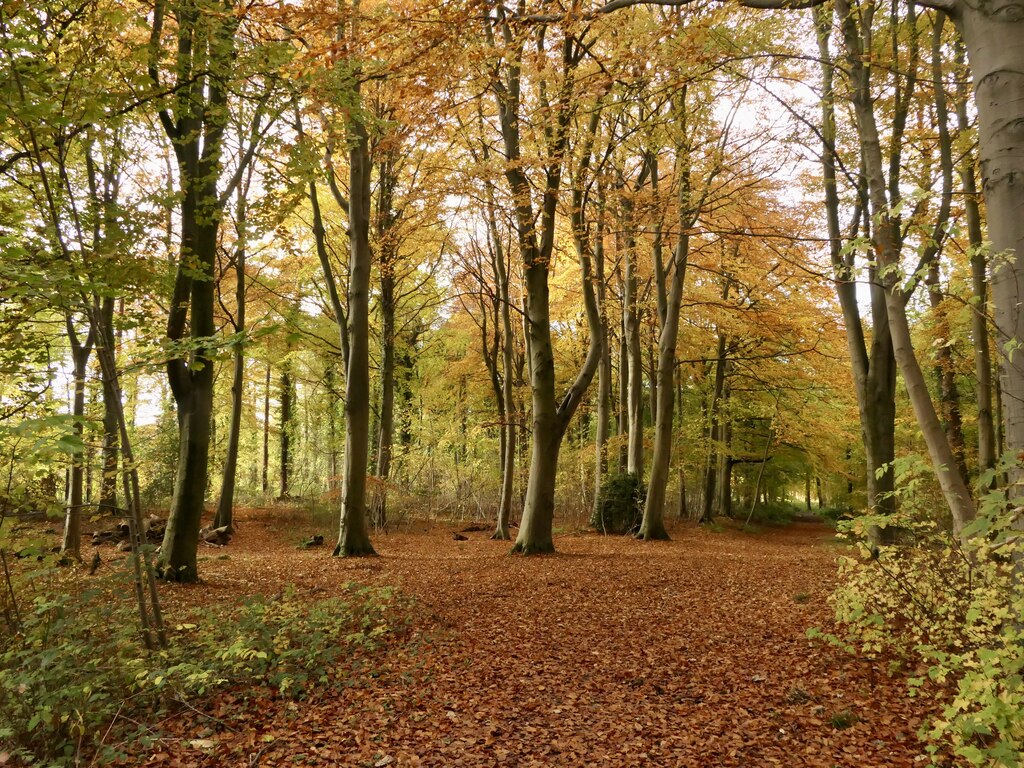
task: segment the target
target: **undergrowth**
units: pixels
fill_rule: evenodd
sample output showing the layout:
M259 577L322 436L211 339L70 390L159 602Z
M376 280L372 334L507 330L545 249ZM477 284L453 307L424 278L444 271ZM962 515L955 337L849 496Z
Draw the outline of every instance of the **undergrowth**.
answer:
M932 757L950 751L965 764L990 768L1024 767L1024 580L1024 539L1016 525L1022 512L1021 499L1008 499L1003 491L981 495L978 518L957 536L932 511L942 502L928 495L924 463L908 459L895 464L900 505L899 514L865 516L839 524L841 534L858 544L858 556L840 558L840 584L832 598L840 631L834 635L815 630L808 632L861 656L891 659L906 673L911 694L935 697L942 703L941 714L918 731ZM874 525L881 529L896 525L913 535L903 546L874 546L868 535ZM981 478L982 487L989 487L993 473Z
M275 598L255 597L234 608L209 609L187 622L169 626L171 641L167 651L145 652L138 638L138 620L129 601L113 598L124 585L113 583L71 594L59 594L51 581L37 572L29 577L41 580L24 588L35 594L20 607L17 630L0 639L0 742L12 760L31 766L77 765L87 756L101 764L124 757L119 744L145 744L160 735L154 725L162 714L184 702L198 702L216 690L230 686L242 695L305 698L316 688L327 689L353 683L348 663L354 654L379 649L384 637L407 622L408 606L387 589L349 586L337 597L310 601L289 588Z
M609 534L620 534L634 533L639 530L642 520L646 489L640 477L635 473L619 473L606 476L601 485L598 502L590 520L590 526L599 532Z

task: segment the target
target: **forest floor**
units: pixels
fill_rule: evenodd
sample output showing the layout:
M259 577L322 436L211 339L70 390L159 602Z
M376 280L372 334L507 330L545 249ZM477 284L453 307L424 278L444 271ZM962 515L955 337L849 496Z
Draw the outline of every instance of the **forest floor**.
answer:
M640 543L627 538L571 533L556 536L556 556L508 557L509 543L488 540L488 532L468 532L466 541L452 540L460 525L423 525L375 537L378 559L331 559L330 547L296 550L298 538L317 530L300 512L279 510L243 510L235 539L200 562L203 584L164 589L170 615L201 603L230 601L255 592L273 593L292 582L300 596L323 597L347 583L391 585L414 600L410 627L380 652L373 677L336 693L298 702L222 694L201 712L184 710L164 724L170 735L136 764L157 765L552 766L911 766L923 748L914 734L930 708L927 701L908 699L902 676L887 677L885 663L852 658L805 635L809 626L832 627L826 599L834 584L835 560L842 549L825 525L802 523L757 533L677 527L670 542Z

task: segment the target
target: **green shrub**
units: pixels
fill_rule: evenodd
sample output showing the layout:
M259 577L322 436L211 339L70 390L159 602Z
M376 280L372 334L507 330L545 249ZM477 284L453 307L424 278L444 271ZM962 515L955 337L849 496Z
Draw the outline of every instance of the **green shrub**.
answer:
M978 519L957 537L931 515L915 506L916 495L901 495L901 514L894 516L866 516L841 524L840 530L859 545L859 557L841 557L840 584L833 598L841 633L823 636L851 652L871 657L884 655L908 662L907 669L924 662L928 673L908 679L912 693L940 699L942 713L919 731L931 754L947 749L971 766L1024 766L1024 585L1020 570L1024 565L1024 541L1013 525L1022 503L995 493L981 497ZM912 545L874 547L867 538L870 526L907 528L914 533ZM908 464L897 475L898 487L912 487L906 475L921 470Z
M21 611L20 631L0 641L0 741L15 758L28 765L59 766L77 764L83 755L95 754L99 763L120 757L112 744L153 738L151 727L160 712L176 702L197 698L229 684L243 690L272 688L276 694L301 699L315 687L330 687L351 682L343 665L360 649L374 649L396 622L406 621L389 589L347 587L342 596L311 601L288 590L277 598L252 598L243 605L168 628L172 636L169 650L146 654L138 639L138 619L131 604L111 600L109 590L92 590L71 596L38 597Z
M792 504L784 502L773 502L768 504L758 504L749 520L756 525L779 526L789 525L797 514L801 513L802 509ZM746 518L746 510L736 508L733 513L741 520Z
M646 489L640 477L636 473L610 474L603 480L600 491L598 504L591 518L590 525L599 532L611 534L620 534L634 533L639 530L642 520Z

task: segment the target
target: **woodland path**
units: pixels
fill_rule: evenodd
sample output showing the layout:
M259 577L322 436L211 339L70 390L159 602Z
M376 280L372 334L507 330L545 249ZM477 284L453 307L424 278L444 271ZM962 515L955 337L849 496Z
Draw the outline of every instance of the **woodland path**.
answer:
M148 765L557 766L910 766L921 749L915 735L928 703L907 699L901 679L805 638L806 627L829 625L827 599L840 549L824 525L800 524L754 534L677 528L671 542L644 544L623 538L570 533L556 538L557 556L509 558L507 542L491 542L483 531L454 542L450 527L377 536L378 559L331 559L327 550L296 551L296 522L245 512L226 561L212 557L201 564L205 584L178 588L170 603L279 589L282 583L295 583L299 592L321 597L343 582L390 584L417 600L413 637L389 654L373 683L308 703L267 702L230 715L233 732L216 728L217 749L207 755L178 742L167 743ZM205 721L188 717L172 725L183 737L194 736Z

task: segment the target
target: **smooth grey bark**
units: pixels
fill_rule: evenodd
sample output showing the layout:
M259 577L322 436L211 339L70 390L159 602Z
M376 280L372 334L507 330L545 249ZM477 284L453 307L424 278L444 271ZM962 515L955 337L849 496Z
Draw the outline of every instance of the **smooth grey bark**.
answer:
M675 384L676 348L684 285L689 254L689 232L696 218L691 198L690 166L687 147L680 144L677 148L677 162L680 178L677 199L679 232L668 271L662 264L660 248L655 248L656 287L660 325L656 379L657 404L654 410L655 436L650 477L648 482L644 512L638 537L644 540L667 540L669 537L664 525L664 509L671 462L672 434L675 412ZM685 131L685 87L679 100L680 127ZM666 292L666 270L670 275L668 288ZM656 179L657 170L653 170L651 179Z
M874 229L873 243L879 264L879 276L885 291L885 302L895 357L944 497L952 515L954 528L959 533L975 514L974 504L967 487L956 468L956 461L936 412L913 347L906 313L905 296L899 272L899 233L891 214L890 190L885 183L881 146L871 98L870 72L865 65L863 43L848 0L836 0L835 8L839 18L853 90L852 99L871 210L878 222Z
M701 503L700 523L710 523L713 518L716 495L716 486L719 461L722 453L718 448L724 441L724 434L722 430L721 405L724 392L726 372L728 363L727 352L727 337L720 329L717 334L717 347L715 363L715 375L709 404L707 409L708 427L708 451ZM727 276L724 281L722 296L723 302L727 300L731 285L731 279Z
M841 306L865 453L867 507L869 512L886 515L895 513L894 480L891 464L895 457L896 367L883 291L875 277L875 269L869 266L868 279L872 336L868 347L857 295L855 268L856 249L850 248L843 254L843 240L852 241L862 228L870 236L870 218L863 212L866 205L860 190L849 233L845 239L839 223L839 200L836 176L837 167L834 76L835 70L829 48L830 14L819 8L814 13L822 74L822 170L830 253L836 290ZM872 537L878 539L881 533L872 528Z
M372 256L369 239L371 195L371 167L367 129L359 117L349 117L349 233L350 247L347 330L348 350L345 409L346 419L343 488L338 541L334 551L334 556L359 556L376 554L370 541L367 523L366 486L369 452L370 389L369 384L369 299ZM359 87L356 83L352 88L358 99Z
M655 419L655 436L650 477L648 483L644 513L638 537L645 540L667 540L669 537L664 525L664 506L671 461L672 428L674 419L675 395L674 379L676 350L679 321L689 248L689 234L682 227L674 250L670 286L668 291L665 316L659 336L657 373L658 387L658 400Z
M546 142L539 214L536 218L531 186L522 161L520 129L522 41L517 41L511 24L500 6L485 29L493 49L495 29L499 29L503 39L504 62L490 82L496 99L506 162L504 173L514 204L514 224L523 265L526 295L527 349L529 355L533 410L530 467L521 526L512 551L523 554L548 553L554 550L552 535L557 464L562 438L597 368L600 355L600 324L589 253L581 259L583 299L590 331L588 354L572 385L559 403L555 397L555 368L551 334L548 274L554 247L556 216L563 161L567 145L574 69L585 49L568 36L562 43L562 77L554 103L547 102L545 85L539 87L545 109L551 116Z
M509 266L504 248L495 253L496 265L498 269L500 310L502 329L502 363L503 367L502 396L505 421L501 493L495 531L492 535L493 539L510 540L509 527L514 489L514 480L516 464L516 427L514 395L514 378L513 351L514 339L511 319L509 281Z
M1020 181L1024 174L1024 159L1019 151L1024 135L1022 108L1024 102L1024 17L1019 6L996 2L967 3L961 0L956 3L952 14L966 46L973 79L977 113L979 157L991 248L989 268L1002 399L1001 419L1006 451L1017 458L1024 449L1024 349L1018 349L1024 340L1024 315L1021 311L1024 293L1024 217L1020 214L1024 201ZM1017 461L1009 474L1009 483L1018 484L1024 475L1021 462Z
M618 348L616 433L619 443L617 460L619 474L627 472L628 437L629 427L628 405L629 401L629 357L627 348L626 315L624 301L620 301L620 321L618 325ZM618 270L619 276L620 298L625 296L625 287L620 268ZM621 248L617 248L619 252L621 255ZM620 238L616 238L617 244Z
M949 109L944 85L942 61L944 14L939 14L933 28L931 52L932 60L932 79L935 95L936 120L938 129L940 170L942 183L940 207L936 222L942 227L948 221L953 187L953 173L952 142L949 129ZM938 408L949 445L956 461L956 467L965 485L969 484L969 476L966 462L959 394L950 344L942 343L936 351L935 375L938 393ZM947 339L950 333L948 321L944 314L939 265L937 256L943 234L935 231L933 240L925 245L923 257L930 262L925 280L933 313L933 324L940 339Z
M987 258L983 235L979 193L977 187L975 167L976 155L972 150L964 153L958 168L964 199L964 214L970 251L972 295L971 331L975 373L975 394L978 436L977 461L980 475L994 468L996 461L996 437L993 416L993 390L988 309ZM959 132L970 131L966 85L961 78L957 78L954 107ZM957 60L962 63L963 45L957 41Z
M640 341L640 317L638 304L637 245L631 203L624 201L625 214L623 224L626 229L624 260L625 264L623 309L624 313L625 339L628 367L627 406L628 440L626 471L642 479L644 472L643 378L642 351Z

